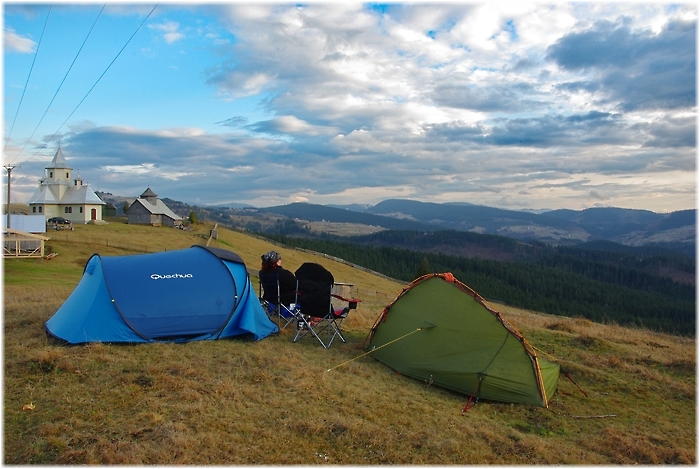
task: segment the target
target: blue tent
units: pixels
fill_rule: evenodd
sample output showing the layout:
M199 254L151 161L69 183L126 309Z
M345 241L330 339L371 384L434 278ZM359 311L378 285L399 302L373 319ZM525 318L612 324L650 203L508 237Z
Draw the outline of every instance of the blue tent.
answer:
M194 246L188 249L130 256L105 256L93 255L87 262L82 279L73 292L61 307L44 325L50 335L72 344L95 342L124 343L143 343L159 341L178 341L211 340L249 334L257 341L279 331L278 327L267 317L253 289L243 260L233 252L212 247Z

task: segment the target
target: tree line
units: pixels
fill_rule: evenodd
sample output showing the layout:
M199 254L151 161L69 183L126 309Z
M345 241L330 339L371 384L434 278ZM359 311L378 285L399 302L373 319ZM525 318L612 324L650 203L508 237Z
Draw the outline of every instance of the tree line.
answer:
M522 249L522 243L502 237L485 238L485 242L500 245L501 250L517 252L509 261L501 261L471 258L382 245L366 245L328 237L324 239L264 234L269 238L286 245L320 252L343 259L408 283L421 274L432 272L450 272L484 297L514 306L555 315L586 318L598 322L612 322L624 325L634 325L674 334L695 336L695 286L682 284L644 270L647 263L662 261L630 255L560 248L542 244L532 250ZM425 235L417 233L395 233L409 245L415 245L415 239ZM393 235L384 231L384 237Z

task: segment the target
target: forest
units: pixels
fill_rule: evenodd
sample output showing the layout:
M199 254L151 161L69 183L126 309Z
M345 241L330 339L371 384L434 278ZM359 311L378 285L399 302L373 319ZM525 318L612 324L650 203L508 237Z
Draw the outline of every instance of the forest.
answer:
M388 230L374 235L341 238L329 236L315 238L265 234L263 236L291 247L307 249L328 254L408 283L418 276L434 272L450 272L487 299L550 314L572 317L582 317L598 322L635 326L686 336L695 336L695 260L655 248L631 248L611 243L593 243L576 247L560 247L539 243L526 244L509 238L452 231L425 232ZM672 272L684 281L674 280L667 272Z

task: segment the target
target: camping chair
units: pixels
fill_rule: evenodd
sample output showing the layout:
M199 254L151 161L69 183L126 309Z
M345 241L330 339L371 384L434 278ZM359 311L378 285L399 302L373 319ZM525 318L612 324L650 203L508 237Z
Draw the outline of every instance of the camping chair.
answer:
M284 305L280 299L280 294L279 275L275 272L265 274L261 272L259 273L260 287L259 297L261 304L272 321L277 320L280 329L286 328L290 324L294 322L299 312L296 304ZM276 293L277 302L273 303L263 298L263 293L271 291Z
M346 342L341 330L341 325L351 310L356 309L358 304L361 300L344 298L339 295L333 294L334 280L333 275L320 264L312 263L303 263L295 273L297 280L297 298L296 303L300 310L296 323L296 332L293 343L308 335L315 337L326 349L330 347L335 337L339 337L342 341ZM333 298L337 301L348 304L344 308L336 309L333 304Z

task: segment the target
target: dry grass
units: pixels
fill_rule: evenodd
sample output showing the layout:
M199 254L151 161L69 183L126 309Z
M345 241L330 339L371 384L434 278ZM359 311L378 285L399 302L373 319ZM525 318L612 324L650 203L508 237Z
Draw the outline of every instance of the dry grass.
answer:
M126 254L121 248L84 242L109 238L114 243L148 246L150 250L175 249L203 243L212 226L200 226L193 232L112 223L107 226L77 226L66 241L49 241L59 256L50 261L5 261L4 314L4 464L157 464L162 465L311 464L461 464L696 464L695 381L695 340L576 319L548 316L494 304L549 360L556 358L589 397L563 376L549 410L538 407L481 402L466 413L461 412L467 397L401 376L367 356L362 356L361 344L379 312L404 286L322 257L277 247L291 271L305 261L316 261L328 266L338 281L354 283L362 304L346 321L348 344L334 343L330 351L307 339L293 344L288 330L259 342L232 340L183 344L55 346L48 343L42 327L77 284L89 254ZM257 270L260 254L274 247L266 242L220 228L217 246L233 249L244 258L250 270ZM35 410L21 410L30 402Z

